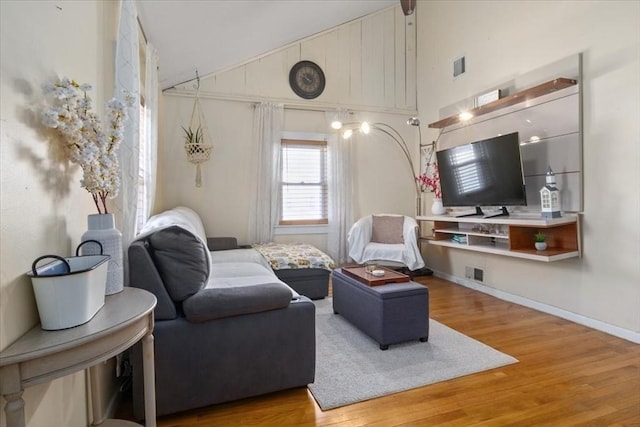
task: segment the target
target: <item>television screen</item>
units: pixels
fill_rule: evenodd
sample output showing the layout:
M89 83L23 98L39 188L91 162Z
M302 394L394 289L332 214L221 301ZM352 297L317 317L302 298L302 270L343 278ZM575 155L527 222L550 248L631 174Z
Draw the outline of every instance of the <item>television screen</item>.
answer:
M519 143L519 132L495 137L441 150L436 153L439 171L442 194L443 205L449 207L477 207L477 214L483 214L478 206L505 206L526 205L526 197ZM503 214L508 214L505 208Z

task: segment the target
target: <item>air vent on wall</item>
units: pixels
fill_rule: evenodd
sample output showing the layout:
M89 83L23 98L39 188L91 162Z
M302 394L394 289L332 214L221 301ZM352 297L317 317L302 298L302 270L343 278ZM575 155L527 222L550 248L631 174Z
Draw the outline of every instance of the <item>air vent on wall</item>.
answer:
M457 77L465 72L465 58L464 56L454 60L453 69L453 77Z

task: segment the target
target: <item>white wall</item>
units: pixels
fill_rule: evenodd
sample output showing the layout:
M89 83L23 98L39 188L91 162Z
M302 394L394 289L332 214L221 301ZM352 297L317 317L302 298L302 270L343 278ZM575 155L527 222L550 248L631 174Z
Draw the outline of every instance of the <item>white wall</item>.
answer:
M406 114L416 111L415 84L415 16L405 17L398 5L284 46L257 58L252 58L246 62L201 79L199 92L204 95L217 94L236 99L265 100L272 102L296 102L324 107L338 105L355 110L402 111ZM322 94L314 101L303 101L289 88L289 72L292 66L300 60L309 60L318 63L326 77L326 85ZM178 92L193 91L193 82L175 86Z
M499 290L591 319L630 332L633 337L640 338L640 193L637 189L640 178L640 27L640 3L624 1L613 2L569 1L546 2L534 1L421 1L418 5L418 107L423 124L438 121L438 110L523 74L579 52L584 53L584 101L584 213L582 225L583 258L547 264L443 248L429 247L427 264L436 270L463 279L466 265L485 269L485 284ZM452 78L453 59L465 55L467 72L456 79Z
M240 243L253 243L247 241L251 188L250 175L253 116L253 105L245 102L204 99L200 101L214 145L210 160L202 165L202 188L195 187L196 166L187 162L183 145L182 126L188 126L194 99L183 97L164 95L163 100L163 115L158 168L161 172L158 184L159 195L155 208L155 212L181 205L190 207L199 213L209 236L236 236ZM356 217L377 212L399 213L411 215L415 212L415 191L412 185L412 176L401 151L390 138L380 134L371 134L368 138L360 137L354 139L354 213ZM286 109L283 130L288 132L327 133L331 130L323 112ZM384 122L392 125L401 132L417 156L417 130L405 124L407 116L376 113L359 113L357 119ZM308 234L304 235L278 235L275 240L279 242L307 242L326 251L326 235Z
M56 76L67 76L81 82L90 83L96 88L92 95L97 107L103 105L105 96L111 95L113 39L105 36L114 32L109 26L113 22L118 2L84 1L41 1L37 2L1 1L0 6L1 103L0 124L1 180L0 205L0 349L4 349L39 321L30 281L26 275L34 259L43 254L71 255L86 227L86 216L95 209L90 196L79 186L81 175L78 168L68 166L39 123L38 113L42 98L41 83ZM82 372L27 389L23 396L25 404L27 426L73 426L86 425L89 419L85 375ZM5 425L4 412L1 413L0 425Z
M242 244L247 242L250 203L252 142L254 103L263 100L286 102L283 131L322 134L332 132L323 110L334 110L339 106L358 107L352 121L384 122L396 128L404 137L418 166L418 130L406 124L409 113L414 113L412 102L415 96L406 94L407 87L413 88L415 83L407 69L407 64L414 64L415 58L405 60L404 54L407 49L414 55L413 44L408 42L405 33L406 22L399 6L301 41L227 71L200 79L200 102L214 146L210 160L202 165L202 188L195 187L195 166L187 162L183 146L183 127L189 125L193 107L194 82L181 85L178 91L167 91L163 97L160 138L158 198L154 212L180 205L188 206L200 213L209 236L236 236ZM389 136L375 132L368 136L354 138L354 214L356 218L366 214L386 212L413 215L415 211L414 179L401 150ZM288 85L289 68L300 59L314 59L325 69L327 84L325 92L314 101L297 98ZM326 234L276 235L277 242L306 242L326 251ZM366 69L368 85L355 84L348 86L350 81L360 82L359 76ZM386 37L394 43L376 43ZM381 87L391 87L395 90L380 91ZM342 36L350 42L338 43ZM390 76L397 77L386 86Z

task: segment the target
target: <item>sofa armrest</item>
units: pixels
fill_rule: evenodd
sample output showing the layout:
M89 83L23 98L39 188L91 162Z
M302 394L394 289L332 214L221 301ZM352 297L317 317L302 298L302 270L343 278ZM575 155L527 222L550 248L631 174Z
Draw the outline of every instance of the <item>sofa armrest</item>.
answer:
M222 318L285 308L291 303L292 294L289 288L278 283L269 283L259 285L225 288L209 288L203 289L183 302L183 309L186 319L190 322L197 323Z
M237 249L239 248L237 240L235 237L207 237L207 245L210 251L216 251L233 249Z

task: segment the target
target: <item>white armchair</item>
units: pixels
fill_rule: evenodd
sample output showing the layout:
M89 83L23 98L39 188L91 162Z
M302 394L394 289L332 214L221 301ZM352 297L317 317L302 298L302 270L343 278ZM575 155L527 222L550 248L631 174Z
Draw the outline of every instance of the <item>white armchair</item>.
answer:
M395 266L405 266L412 271L425 267L418 244L418 224L414 218L401 215L383 214L385 215L370 215L360 218L351 228L348 234L348 249L349 257L359 264L373 262Z

